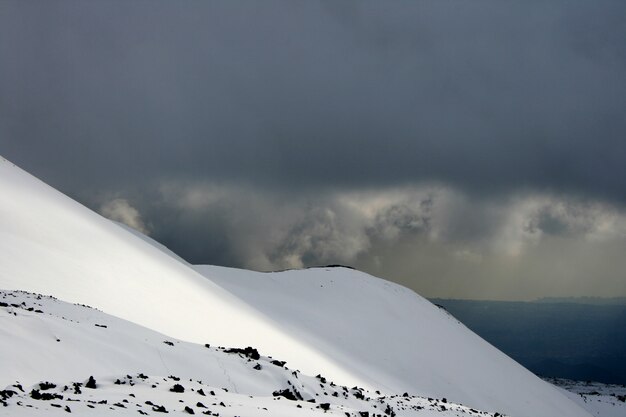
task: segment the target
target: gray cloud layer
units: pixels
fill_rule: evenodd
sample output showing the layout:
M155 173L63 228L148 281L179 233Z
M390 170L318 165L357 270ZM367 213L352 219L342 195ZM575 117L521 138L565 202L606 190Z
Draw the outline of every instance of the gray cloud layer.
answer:
M592 240L596 209L619 217L626 198L626 109L626 2L565 0L548 2L444 1L341 2L329 1L216 2L114 1L90 2L0 2L0 153L63 191L118 220L149 226L152 234L191 260L264 269L345 261L400 281L420 273L419 290L465 294L472 285L459 283L464 270L470 282L487 286L509 275L508 294L516 294L513 283L534 279L533 288L548 291L545 275L566 273L550 267L547 255L562 251L572 258L573 281L593 282L574 266L593 254L590 266L611 260L602 269L606 286L624 292L621 264L609 255L622 246L620 238ZM520 226L513 212L541 199L550 199ZM436 182L445 192L435 200L431 189ZM366 213L354 206L375 204L381 206ZM493 250L494 245L513 251L508 254Z
M81 2L43 2L2 2L0 17L0 55L2 59L0 107L3 152L10 158L77 192L89 184L116 186L131 178L207 176L290 188L312 186L364 186L435 179L484 192L522 186L562 188L623 200L626 176L620 175L626 150L626 42L626 5L622 2L314 2Z
M259 270L272 270L339 263L350 265L404 284L425 295L470 298L529 299L545 296L580 295L613 296L626 293L626 258L626 211L611 204L572 196L532 193L522 193L496 198L475 197L446 186L431 185L350 191L327 192L288 198L282 193L262 191L250 187L184 182L163 183L157 192L136 199L139 209L154 227L153 236L195 263L203 262L233 265Z

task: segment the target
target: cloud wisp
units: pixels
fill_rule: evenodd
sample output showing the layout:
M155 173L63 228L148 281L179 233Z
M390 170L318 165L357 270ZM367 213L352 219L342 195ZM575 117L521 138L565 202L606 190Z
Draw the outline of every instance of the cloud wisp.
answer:
M144 234L148 235L149 231L142 219L137 209L131 206L127 200L119 198L117 198L107 202L100 207L100 214L110 219L124 224Z

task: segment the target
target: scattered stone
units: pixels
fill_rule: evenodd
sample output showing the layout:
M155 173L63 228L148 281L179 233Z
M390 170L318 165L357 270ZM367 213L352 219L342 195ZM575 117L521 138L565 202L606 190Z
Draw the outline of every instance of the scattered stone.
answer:
M251 359L256 360L260 359L260 355L257 349L247 346L249 347L243 348L245 349L237 348L232 348L224 350L225 353L231 353L242 354L247 357Z
M31 398L38 400L48 401L56 399L63 399L63 396L59 394L53 393L46 393L48 392L41 393L39 390L33 389L30 394Z
M56 384L55 384L48 382L43 382L39 384L40 390L46 390L54 388L56 388Z
M303 400L302 396L300 394L297 390L294 389L295 393L293 392L289 389L283 389L285 390L275 391L273 392L273 396L276 397L283 397L289 400L294 401Z
M85 384L85 388L94 389L96 389L96 381L93 376L90 376L88 380Z
M394 417L396 416L396 414L392 407L388 404L384 412L387 416Z
M170 392L179 393L184 393L185 389L182 385L178 384L176 384L170 388Z

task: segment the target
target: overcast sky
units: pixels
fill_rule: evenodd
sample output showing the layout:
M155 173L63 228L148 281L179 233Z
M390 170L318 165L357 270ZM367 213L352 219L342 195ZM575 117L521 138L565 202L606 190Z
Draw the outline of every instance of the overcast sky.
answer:
M190 261L266 270L342 262L406 285L427 296L499 299L529 299L545 296L626 296L626 2L620 1L269 1L174 2L146 1L1 1L0 6L0 154L101 214L140 229Z

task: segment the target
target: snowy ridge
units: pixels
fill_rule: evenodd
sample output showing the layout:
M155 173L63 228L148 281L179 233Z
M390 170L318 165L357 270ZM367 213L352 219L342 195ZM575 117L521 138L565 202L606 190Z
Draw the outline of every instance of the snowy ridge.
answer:
M479 337L446 312L405 287L346 268L315 268L274 273L259 273L215 266L196 266L197 270L240 298L255 305L257 309L290 333L316 346L321 351L375 375L380 384L396 392L411 391L424 396L445 397L486 410L502 410L514 415L553 416L585 415L582 410L564 403L561 409L562 393L527 370ZM544 408L548 403L551 409L548 413Z
M481 339L437 307L408 289L347 268L323 268L267 274L224 268L203 266L193 267L168 254L164 248L94 213L6 161L0 164L0 288L50 294L70 302L87 304L123 319L176 339L203 344L230 346L253 346L263 353L287 361L289 366L309 375L322 374L339 385L357 386L391 396L407 392L426 397L441 398L491 412L500 411L517 417L590 416L557 389L541 380ZM157 367L163 349L144 349L140 340L123 338L130 345L117 348L117 355L104 362L106 375L148 373L152 376L170 374ZM47 357L46 378L77 382L86 375L53 373L55 358L65 358L69 363L94 362L89 349L80 350L81 355L66 356L73 348L61 342L53 349L19 330L26 324L15 320L9 336L16 337L24 352ZM41 379L41 372L33 373L25 358L11 375L23 381L30 376ZM79 329L67 339L79 343L102 328ZM57 322L35 321L43 335L59 331ZM229 366L205 370L207 374L233 375ZM7 337L0 340L1 349L9 349ZM13 323L3 316L3 332Z

